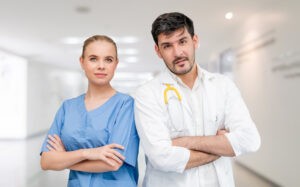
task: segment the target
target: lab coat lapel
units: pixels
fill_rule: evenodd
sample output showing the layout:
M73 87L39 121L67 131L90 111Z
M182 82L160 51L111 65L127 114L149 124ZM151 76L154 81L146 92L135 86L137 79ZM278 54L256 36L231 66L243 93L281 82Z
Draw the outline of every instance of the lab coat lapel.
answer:
M203 70L203 80L202 78L203 84L203 107L204 127L204 132L205 136L211 135L215 135L216 134L217 126L216 128L217 123L216 106L216 91L217 91L215 87L212 83L214 76L209 73Z

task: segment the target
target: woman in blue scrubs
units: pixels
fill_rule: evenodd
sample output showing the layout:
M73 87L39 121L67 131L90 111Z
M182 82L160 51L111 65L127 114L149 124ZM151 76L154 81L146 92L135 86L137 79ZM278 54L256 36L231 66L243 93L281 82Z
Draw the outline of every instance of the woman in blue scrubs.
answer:
M41 167L45 170L57 170L70 169L68 187L94 187L98 186L113 187L130 187L137 186L138 175L137 164L137 159L139 143L139 138L136 130L134 118L134 99L128 95L119 92L111 87L110 82L113 76L118 63L117 52L117 48L115 42L107 36L101 36L97 35L87 39L84 43L82 55L80 58L80 63L88 80L88 89L86 93L74 98L64 101L56 114L54 121L43 144L41 152Z

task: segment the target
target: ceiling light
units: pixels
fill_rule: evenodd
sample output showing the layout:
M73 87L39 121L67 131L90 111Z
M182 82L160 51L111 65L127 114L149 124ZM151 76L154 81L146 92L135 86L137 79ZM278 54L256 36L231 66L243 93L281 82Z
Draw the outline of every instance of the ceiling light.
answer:
M70 45L82 44L84 42L85 38L75 37L66 37L62 39L62 43Z
M125 58L125 61L129 63L134 63L138 62L138 58L134 56L129 57Z
M125 49L118 49L118 54L125 55L134 55L138 54L138 50L134 48L129 48Z
M136 43L138 42L138 38L133 36L128 36L124 37L112 37L113 40L117 43L122 43L129 44Z
M85 14L90 12L90 8L87 6L77 6L75 9L78 13Z
M137 43L138 39L137 37L127 36L129 37L123 37L121 41L121 42L126 43Z
M228 12L227 14L226 12L225 18L229 20L231 20L233 17L233 13L232 12Z

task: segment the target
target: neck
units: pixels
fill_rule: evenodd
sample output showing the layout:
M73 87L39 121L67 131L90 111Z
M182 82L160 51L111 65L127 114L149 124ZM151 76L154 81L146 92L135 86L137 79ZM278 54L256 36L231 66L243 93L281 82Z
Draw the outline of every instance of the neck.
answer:
M198 75L197 68L197 67L196 63L195 63L192 69L189 73L182 75L177 75L183 82L185 84L191 89L193 88L194 84L195 81Z
M113 89L110 84L104 85L103 86L95 85L89 82L88 87L88 89L85 98L86 99L92 100L96 99L101 99L105 98L110 97L116 93L116 90Z

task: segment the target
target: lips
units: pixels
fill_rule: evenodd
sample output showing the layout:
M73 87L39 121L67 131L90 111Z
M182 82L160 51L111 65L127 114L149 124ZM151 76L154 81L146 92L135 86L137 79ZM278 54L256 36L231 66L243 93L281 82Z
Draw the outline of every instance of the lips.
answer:
M176 58L173 62L173 64L178 65L180 65L185 64L183 63L189 59L186 57L178 57L180 58Z
M103 78L107 76L107 74L103 73L95 73L94 75L99 78Z
M185 63L184 62L187 60L182 59L184 60L180 60L174 63L177 65L181 65Z

